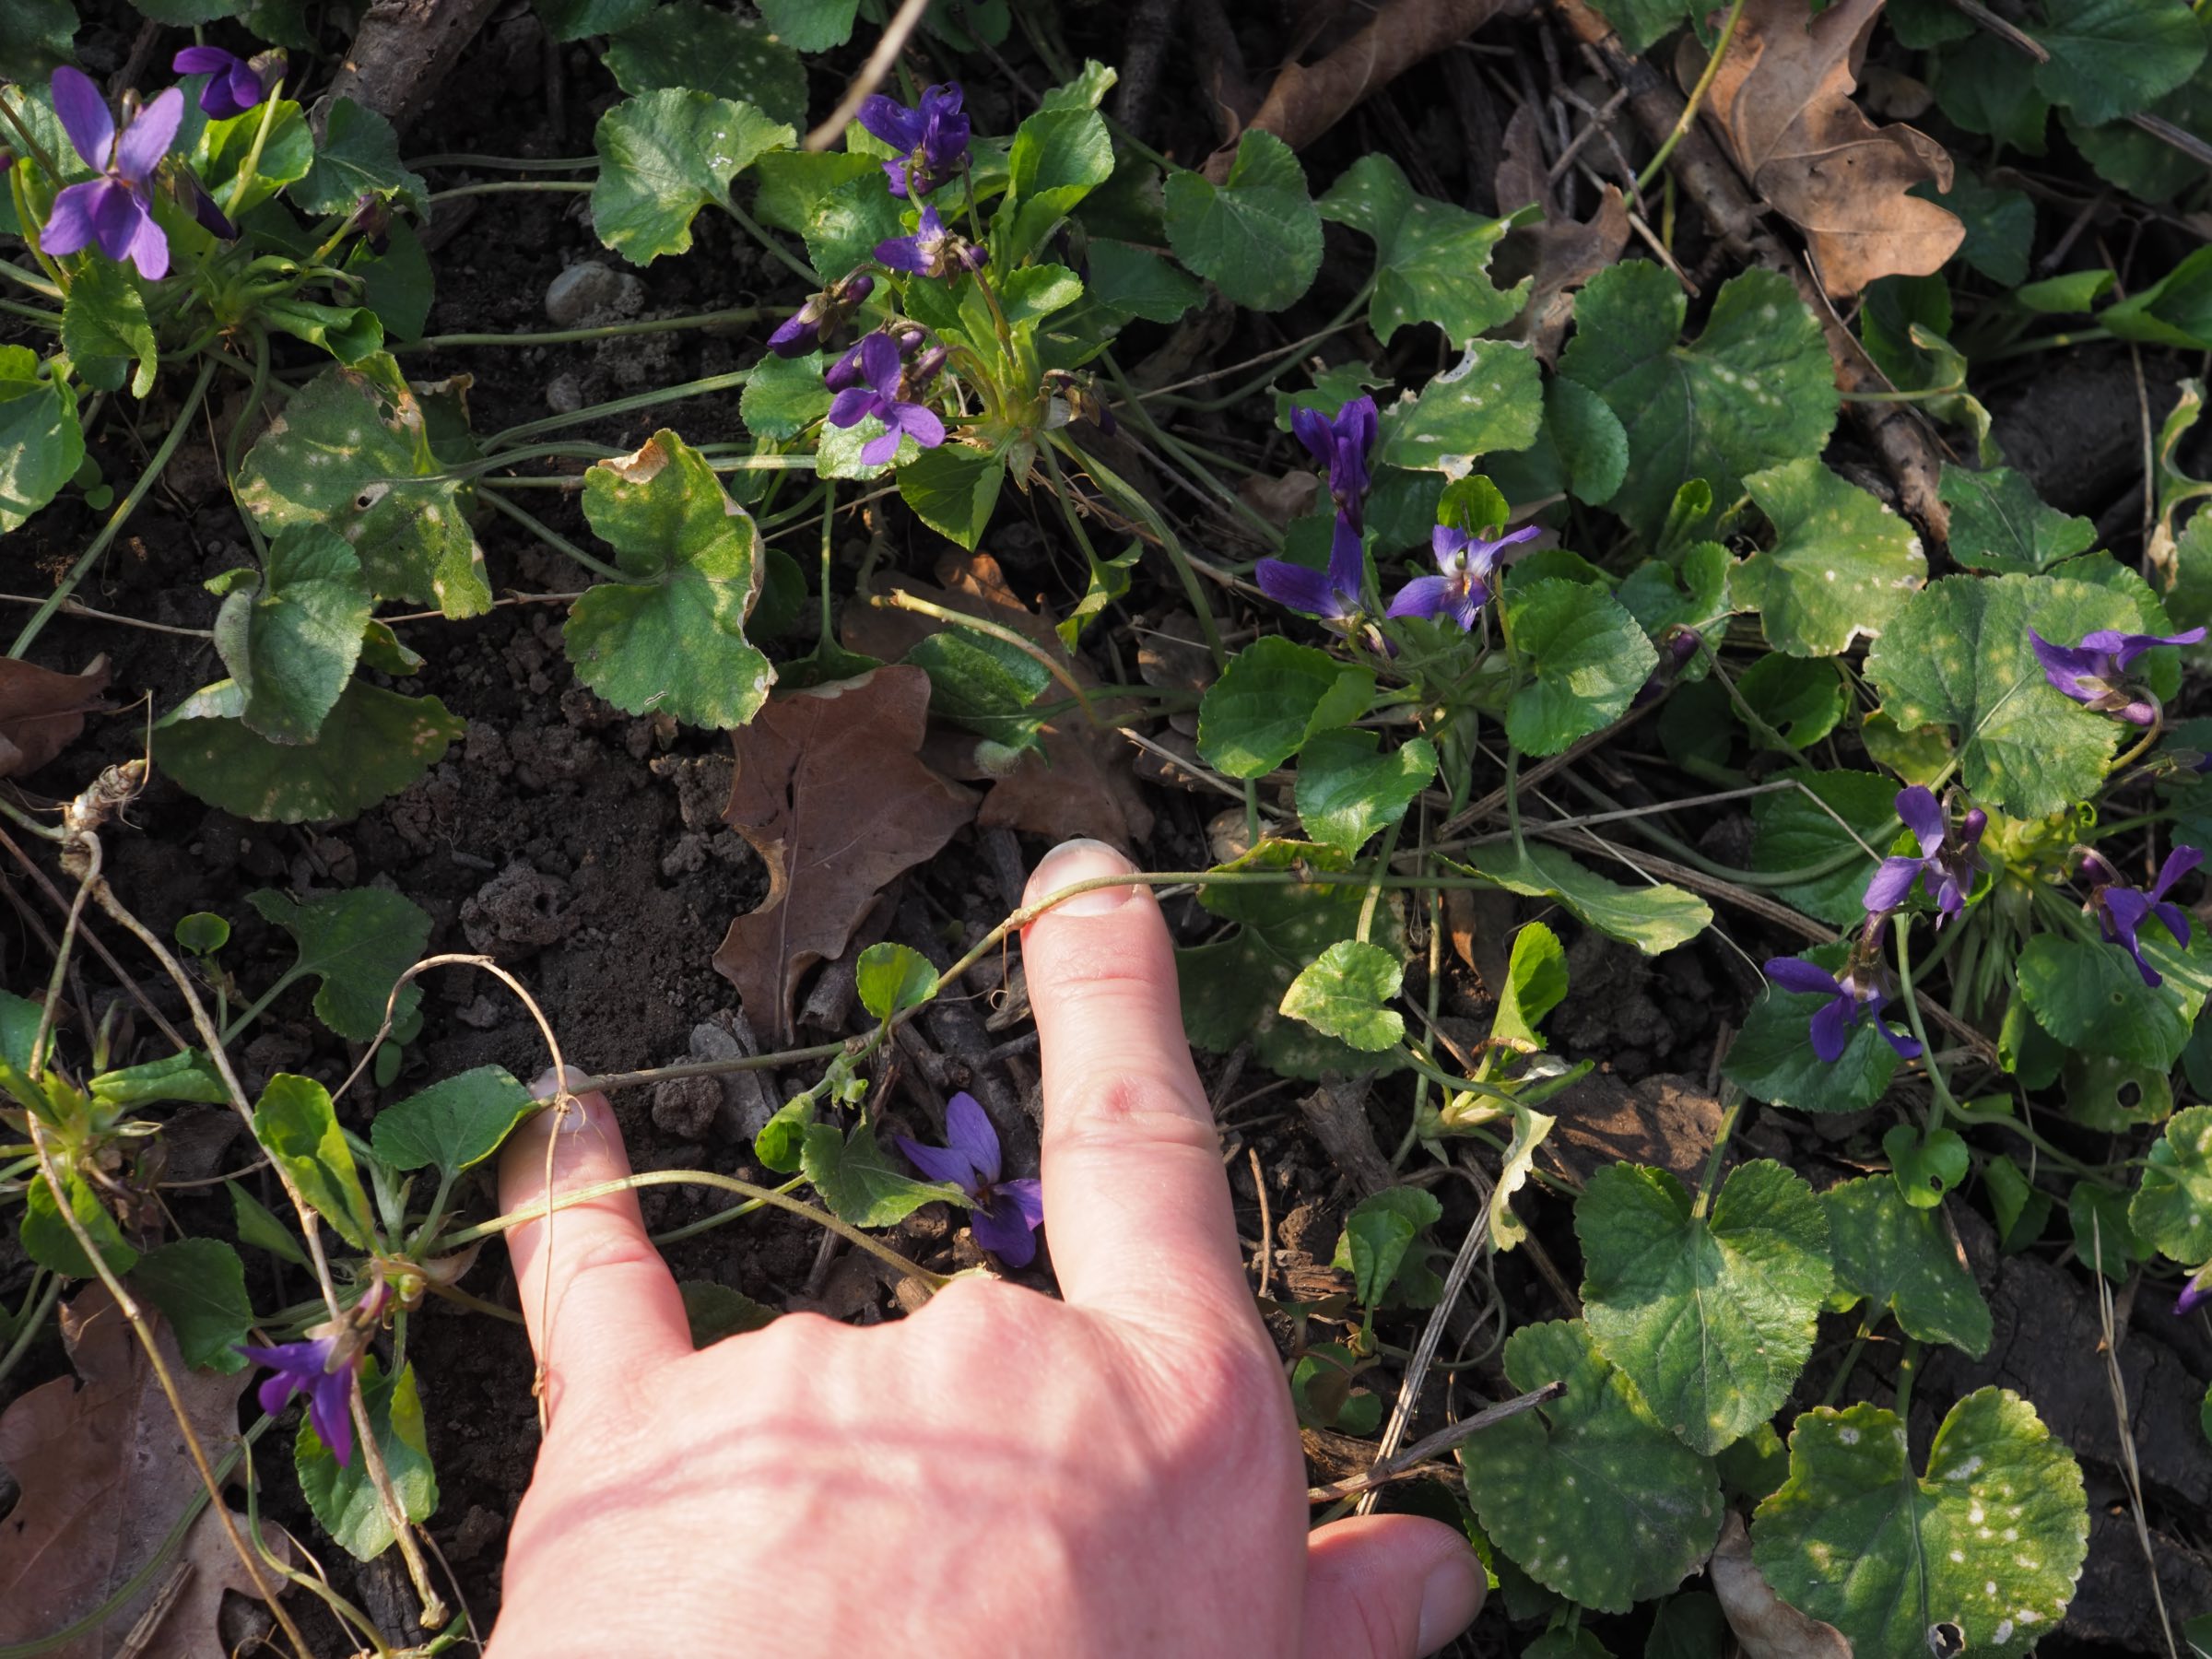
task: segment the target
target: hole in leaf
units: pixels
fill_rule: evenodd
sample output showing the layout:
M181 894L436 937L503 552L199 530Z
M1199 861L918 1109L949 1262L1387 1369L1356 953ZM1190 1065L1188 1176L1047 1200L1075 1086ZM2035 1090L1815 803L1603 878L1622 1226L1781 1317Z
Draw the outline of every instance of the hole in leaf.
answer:
M2139 1083L2132 1079L2122 1083L2116 1092L2117 1100L2123 1108L2133 1109L2141 1103L2144 1092Z

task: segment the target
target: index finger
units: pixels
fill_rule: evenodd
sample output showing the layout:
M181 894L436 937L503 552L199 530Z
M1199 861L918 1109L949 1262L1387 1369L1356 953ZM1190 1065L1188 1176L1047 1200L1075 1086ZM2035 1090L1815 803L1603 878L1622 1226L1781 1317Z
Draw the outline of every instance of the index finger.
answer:
M1030 923L1023 934L1025 974L1039 1031L1043 1083L1042 1179L1046 1225L1059 1282L1068 1300L1148 1322L1252 1310L1218 1135L1183 1030L1171 941L1148 888L1101 888L1074 898ZM1053 850L1032 874L1023 899L1030 904L1078 880L1135 872L1126 857L1101 842L1076 840Z

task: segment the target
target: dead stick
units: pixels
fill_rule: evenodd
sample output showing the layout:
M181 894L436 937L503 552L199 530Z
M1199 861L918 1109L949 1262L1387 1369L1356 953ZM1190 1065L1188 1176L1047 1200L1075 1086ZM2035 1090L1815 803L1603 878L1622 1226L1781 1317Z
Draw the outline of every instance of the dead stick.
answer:
M1384 1484L1486 1429L1559 1397L1567 1392L1566 1382L1556 1381L1493 1406L1431 1434L1395 1456L1380 1461L1364 1473L1324 1486L1309 1488L1310 1504L1330 1503L1356 1496L1374 1487Z

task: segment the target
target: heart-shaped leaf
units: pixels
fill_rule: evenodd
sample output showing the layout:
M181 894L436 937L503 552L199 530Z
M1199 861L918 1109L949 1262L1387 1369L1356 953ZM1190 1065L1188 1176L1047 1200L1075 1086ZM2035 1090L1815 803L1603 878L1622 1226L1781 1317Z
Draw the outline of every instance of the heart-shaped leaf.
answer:
M300 1487L322 1527L357 1559L371 1560L392 1546L394 1538L383 1499L368 1474L366 1458L358 1453L341 1465L314 1431L303 1414L294 1444L294 1462ZM383 1375L373 1355L364 1359L359 1383L363 1403L394 1491L409 1521L426 1521L436 1509L439 1490L428 1446L427 1423L411 1362L393 1377Z
M96 258L86 264L72 280L63 308L62 342L79 375L89 384L111 393L129 382L133 397L144 398L155 381L158 346L141 293L124 265Z
M419 215L427 210L428 189L422 178L402 165L396 132L385 115L343 96L332 104L311 169L288 194L292 206L311 215L350 212L364 193L391 195Z
M1759 795L1751 806L1755 833L1751 867L1768 875L1818 871L1805 879L1769 888L1783 901L1837 927L1854 925L1864 918L1863 898L1877 861L1867 846L1884 854L1897 830L1894 780L1861 771L1794 770L1774 779L1804 785L1817 800L1797 788Z
M1511 218L1488 219L1415 193L1401 168L1386 155L1371 151L1352 163L1317 204L1323 218L1358 229L1375 244L1375 283L1368 312L1371 327L1385 346L1406 324L1436 323L1454 346L1463 346L1517 314L1528 299L1528 277L1510 291L1499 291L1485 273L1498 243L1513 226Z
M1848 483L1815 458L1807 457L1745 477L1745 487L1777 532L1774 546L1746 559L1730 575L1731 596L1739 606L1759 613L1765 637L1776 650L1796 657L1833 656L1846 651L1857 636L1877 637L1926 577L1926 559L1912 527L1872 494Z
M1441 1218L1442 1206L1431 1194L1419 1187L1392 1187L1363 1199L1348 1216L1331 1265L1354 1276L1354 1294L1362 1306L1377 1307L1390 1291L1412 1242L1420 1232Z
M1680 1182L1666 1171L1623 1163L1601 1168L1591 1177L1574 1212L1587 1272L1583 1290L1585 1318L1599 1349L1630 1378L1655 1417L1690 1447L1710 1456L1773 1415L1787 1396L1811 1349L1816 1320L1830 1285L1826 1218L1808 1183L1776 1162L1759 1159L1731 1171L1707 1215L1699 1213Z
M864 1006L879 1021L925 1002L936 994L940 977L927 959L907 946L887 941L873 945L860 954L855 970L856 991Z
M2088 1515L2080 1468L2023 1399L1991 1386L1959 1400L1938 1429L1923 1477L1910 1468L1905 1426L1893 1411L1865 1404L1811 1411L1798 1418L1790 1443L1790 1478L1757 1510L1751 1534L1753 1560L1781 1598L1801 1612L1836 1627L1860 1653L1905 1655L1940 1651L2006 1659L2023 1654L2063 1618L2087 1553ZM1940 1624L1957 1625L1964 1643L1938 1647Z
M336 1034L362 1043L375 1038L398 978L421 956L432 928L429 915L399 893L365 888L318 895L303 901L270 888L255 890L248 898L264 919L291 934L299 947L298 957L286 977L313 976L321 982L314 1005L317 1017ZM419 1006L420 987L413 983L402 987L392 1010L395 1023Z
M12 531L45 504L74 477L84 459L84 441L74 396L58 381L40 376L40 359L26 347L0 345L0 532Z
M642 93L617 105L601 117L594 136L601 169L591 195L594 228L604 244L641 265L664 254L685 253L691 245L691 222L701 206L726 199L730 182L762 154L792 146L794 128L776 122L755 107L677 86Z
M2040 1024L2063 1044L2167 1071L2177 1062L2192 1033L2191 1014L2174 985L2147 986L2131 959L2116 946L2042 933L2030 939L2020 951L2016 968L2019 991Z
M345 819L402 790L429 772L465 727L434 697L406 697L350 678L310 744L276 744L250 730L242 720L245 694L229 679L205 688L156 724L154 741L155 762L200 798L245 818L292 823L313 819Z
M1534 353L1525 346L1504 341L1477 340L1468 344L1458 365L1433 375L1415 399L1390 405L1381 418L1381 458L1391 466L1441 472L1454 479L1465 477L1483 454L1528 449L1541 431L1544 410L1540 371Z
M312 742L345 689L359 657L373 606L359 561L344 539L322 524L301 524L286 528L268 546L261 572L230 572L245 579L228 592L215 619L214 642L244 700L241 716L248 729L280 745Z
M1526 1325L1509 1337L1502 1358L1511 1385L1524 1392L1557 1380L1567 1384L1562 1397L1495 1425L1461 1449L1467 1492L1487 1536L1540 1584L1588 1607L1616 1613L1676 1587L1703 1559L1717 1536L1724 1508L1712 1461L1688 1450L1650 1416L1624 1375L1601 1356L1583 1321Z
M241 1371L249 1363L237 1347L247 1339L255 1319L246 1289L242 1262L229 1243L212 1238L181 1238L142 1254L130 1273L131 1288L157 1307L170 1324L186 1365L229 1374Z
M1311 838L1353 857L1377 831L1401 820L1410 804L1435 777L1439 759L1433 746L1425 738L1414 737L1385 754L1380 752L1380 734L1348 727L1322 732L1310 738L1299 752L1295 796L1300 822Z
M401 1171L434 1166L448 1180L484 1160L499 1148L512 1130L538 1107L529 1089L501 1066L488 1064L458 1074L380 1111L371 1128L371 1146L383 1163Z
M2151 1147L2137 1192L2129 1205L2129 1224L2137 1236L2183 1265L2193 1267L2212 1259L2212 1106L2198 1105L2178 1113L2169 1124L2161 1139Z
M1841 1183L1821 1196L1829 1219L1833 1265L1841 1307L1847 1308L1865 1299L1870 1322L1888 1308L1907 1335L1921 1340L1947 1343L1978 1359L1987 1351L1992 1338L1992 1318L1987 1303L1935 1209L1909 1206L1891 1181L1871 1175Z
M1524 753L1547 756L1559 753L1622 715L1658 664L1656 653L1636 620L1608 595L1574 582L1553 578L1510 589L1505 600L1506 629L1515 651L1526 658L1530 678L1514 693L1506 716L1508 736Z
M1977 473L1946 460L1940 475L1938 497L1951 511L1948 547L1954 560L1966 568L2000 573L2041 574L2095 544L2095 527L2086 519L2061 513L2043 503L2025 477L2003 466Z
M1372 944L1348 938L1332 945L1297 976L1282 997L1280 1011L1363 1053L1378 1053L1394 1047L1405 1036L1404 1018L1387 1005L1400 991L1404 967L1395 956Z
M1309 738L1324 731L1350 724L1367 712L1374 693L1373 671L1344 663L1315 648L1299 645L1277 635L1266 635L1236 654L1201 700L1197 746L1201 757L1221 772L1235 778L1260 777L1295 754Z
M1292 149L1271 133L1256 127L1243 132L1232 167L1219 186L1196 172L1178 171L1168 179L1164 191L1165 226L1170 243L1183 265L1212 282L1233 302L1265 312L1287 308L1307 290L1319 268L1323 246L1321 217L1309 194L1304 171Z
M1869 1019L1851 1027L1844 1052L1833 1064L1822 1061L1810 1047L1809 1027L1812 1016L1830 999L1818 993L1790 993L1771 984L1753 1005L1724 1065L1724 1075L1758 1100L1815 1112L1853 1112L1872 1104L1887 1089L1899 1058ZM1849 947L1834 944L1802 952L1805 959L1833 972L1840 971Z

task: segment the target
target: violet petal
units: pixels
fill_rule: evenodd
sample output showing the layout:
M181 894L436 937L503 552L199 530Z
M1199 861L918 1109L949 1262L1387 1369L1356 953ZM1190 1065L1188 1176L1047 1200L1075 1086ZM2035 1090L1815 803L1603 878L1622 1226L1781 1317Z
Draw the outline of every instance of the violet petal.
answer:
M82 160L97 171L106 171L115 131L109 107L94 83L80 71L67 65L55 67L50 84L55 112Z

